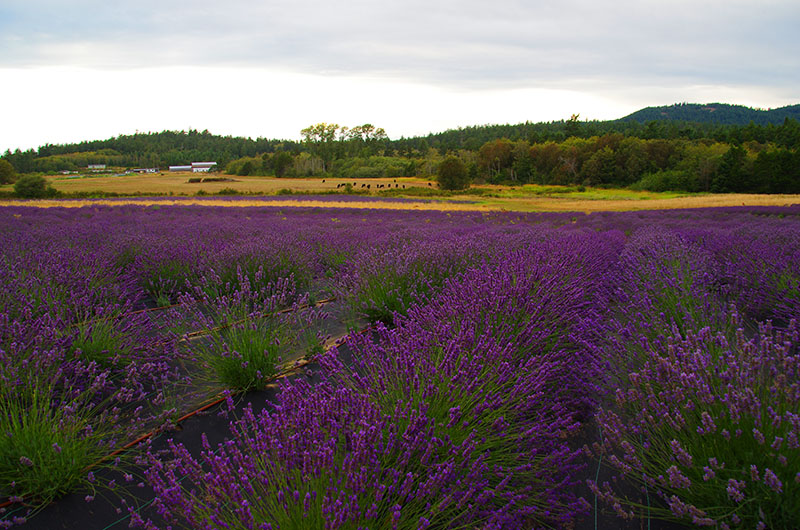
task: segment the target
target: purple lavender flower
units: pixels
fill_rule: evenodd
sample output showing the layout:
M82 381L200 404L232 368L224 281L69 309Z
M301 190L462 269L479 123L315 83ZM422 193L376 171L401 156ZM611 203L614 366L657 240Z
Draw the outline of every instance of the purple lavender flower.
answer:
M729 479L726 489L728 495L734 502L740 503L744 501L745 497L743 491L745 487L745 481L738 481L735 479Z
M691 481L689 478L682 474L680 470L675 466L672 466L667 469L667 471L669 478L669 483L671 487L676 488L689 488L691 485Z
M763 445L765 443L765 439L763 434L762 434L760 430L759 430L755 428L752 430L754 439L756 440L759 445Z
M768 468L764 469L764 475L763 479L764 483L773 491L777 493L781 493L783 485L781 481L773 471Z

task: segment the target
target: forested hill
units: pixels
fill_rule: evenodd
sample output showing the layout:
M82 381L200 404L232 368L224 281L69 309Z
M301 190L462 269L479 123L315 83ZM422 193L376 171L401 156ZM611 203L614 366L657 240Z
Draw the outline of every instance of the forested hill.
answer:
M675 121L699 123L710 123L726 125L746 125L752 122L757 125L782 124L786 118L800 119L800 105L794 105L768 110L755 109L739 105L716 103L697 104L689 103L681 103L667 106L647 107L618 120L624 122L631 122L646 123L652 121Z
M224 172L241 176L279 176L392 177L415 176L431 179L446 156L458 156L476 181L517 184L568 184L612 186L636 186L650 190L722 191L800 194L800 105L769 111L758 111L739 106L714 104L700 106L683 104L660 108L675 112L669 120L660 113L644 123L631 119L608 121L584 121L577 115L555 122L474 126L411 138L390 139L386 131L370 124L348 126L320 122L300 131L303 141L256 139L214 135L206 131L168 131L130 135L66 145L45 145L36 150L5 152L1 158L0 184L12 183L18 174L86 171L88 164L105 164L110 168L162 168L199 161L214 161ZM692 109L708 114L712 106L716 117L741 113L740 123L699 121ZM784 116L776 123L758 123L751 117L782 111L795 111L797 118Z

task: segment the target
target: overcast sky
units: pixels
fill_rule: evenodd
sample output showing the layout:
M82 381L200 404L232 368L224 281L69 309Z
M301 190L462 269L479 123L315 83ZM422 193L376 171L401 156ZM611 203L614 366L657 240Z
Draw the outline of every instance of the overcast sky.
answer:
M800 102L800 4L797 0L491 0L338 0L123 0L0 0L0 151L150 131L198 129L224 135L298 139L300 129L319 121L351 126L369 122L385 129L391 138L424 134L461 126L568 119L575 112L583 119L615 119L646 106L688 102L728 102L769 109Z

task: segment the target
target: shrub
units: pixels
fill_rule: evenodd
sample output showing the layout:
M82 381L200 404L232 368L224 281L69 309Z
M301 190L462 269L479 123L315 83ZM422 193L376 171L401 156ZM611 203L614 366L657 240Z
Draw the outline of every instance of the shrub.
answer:
M123 365L131 363L132 346L126 342L125 335L115 328L114 324L108 320L98 320L90 323L84 323L77 326L78 332L70 347L71 352L90 362L96 362L102 369L119 364Z
M315 331L320 321L328 315L315 307L308 307L308 297L302 296L289 306L290 300L295 299L295 283L291 277L261 284L263 269L253 278L249 278L238 269L237 287L232 293L213 286L220 278L212 273L209 278L201 278L201 284L180 298L181 306L170 316L174 322L186 322L186 330L202 330L205 336L201 340L184 342L198 362L202 377L213 384L239 391L262 389L277 372L277 365L284 360L301 357L320 350L325 338ZM190 309L183 315L184 307Z
M86 482L86 467L96 462L109 450L103 443L114 427L94 420L98 417L98 409L86 403L87 393L82 393L75 399L53 407L53 403L58 401L51 389L34 387L22 392L5 388L0 394L0 495L21 498L30 506L39 507Z
M253 161L248 160L242 164L237 171L237 175L242 176L247 176L253 173L254 169Z
M635 190L643 190L656 192L673 191L699 191L700 187L695 176L689 172L682 170L668 170L645 174L640 181L630 187Z
M438 177L438 181L441 188L449 190L459 190L469 188L469 182L467 169L463 162L458 157L449 157L440 163L437 173Z
M375 253L370 250L355 257L350 267L346 270L339 287L341 298L349 304L357 317L364 317L371 321L391 322L395 313L403 314L412 303L422 300L439 288L446 279L467 268L471 263L480 259L480 254L466 251L466 241L455 238L436 242L420 241L407 241L398 243L385 253Z
M13 182L16 178L16 172L13 166L6 160L0 158L0 184L8 184Z
M15 193L18 197L25 198L43 198L56 195L56 190L47 184L46 180L42 176L30 175L25 175L18 179L14 186Z
M617 289L616 296L620 310L624 315L619 320L631 324L645 322L644 329L636 330L652 340L675 329L682 332L698 330L707 325L713 325L720 329L726 327L723 315L724 302L718 292L720 273L719 266L712 254L701 246L671 231L653 227L638 229L628 240L620 256L620 265L615 281ZM629 341L629 345L635 347L635 341Z
M161 307L169 306L176 300L178 295L185 287L188 280L194 273L189 264L176 258L166 258L153 264L147 268L143 282L143 290Z
M171 444L172 462L151 455L147 475L157 495L156 508L169 520L200 528L208 521L230 528L525 528L567 525L588 506L571 491L581 466L565 439L577 429L574 397L558 390L570 386L570 376L592 368L564 354L539 327L559 329L562 307L547 302L553 288L571 289L567 282L561 282L564 270L543 260L541 273L527 276L527 255L513 255L504 273L488 278L489 268L481 268L448 283L448 289L435 304L418 306L405 317L397 317L393 331L378 325L376 336L352 334L348 341L354 365L348 368L333 350L320 358L320 382L313 387L301 378L281 386L280 405L256 414L248 407L242 419L231 424L231 439L214 450L204 438L202 455L196 459L183 446ZM506 323L507 309L517 309L518 316L544 305L549 307L536 313L536 322L520 333ZM576 311L563 321L583 312L578 288L566 305ZM459 302L452 312L455 323L440 318ZM543 296L529 305L531 291ZM460 313L480 304L484 311ZM505 291L511 284L520 286L513 294ZM133 526L147 524L134 516Z
M213 378L227 388L238 390L251 390L261 388L275 374L281 350L280 346L279 327L275 326L276 322L273 318L265 317L260 320L247 321L213 333L210 347L201 349L201 354Z
M705 328L697 333L669 336L668 345L647 348L642 366L630 376L630 388L616 390L616 411L609 409L598 416L605 440L594 448L628 480L642 487L640 494L608 484L589 483L596 495L610 503L623 518L645 510L653 517L690 522L699 526L765 528L797 528L800 521L800 505L795 501L800 493L800 429L798 381L798 328L793 322L786 333L775 331L768 325L761 328L756 338L747 340L741 330L734 340ZM647 495L653 505L644 505Z
M292 312L281 314L255 313L242 321L232 323L229 327L213 330L206 340L198 345L195 352L207 379L213 383L235 391L245 391L262 389L272 380L278 369L278 365L285 359L306 357L320 352L324 340L320 333L315 333L313 329L327 315L314 308L305 308L301 305L295 305Z

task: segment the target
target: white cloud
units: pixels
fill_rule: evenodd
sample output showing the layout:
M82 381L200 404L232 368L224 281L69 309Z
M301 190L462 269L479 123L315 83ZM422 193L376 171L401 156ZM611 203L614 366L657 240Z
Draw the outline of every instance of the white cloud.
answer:
M665 75L687 76L694 83L737 80L755 73L766 83L800 81L799 38L795 29L800 19L800 6L792 0L764 2L618 0L614 2L571 0L525 2L513 0L477 1L366 0L334 2L318 0L254 2L247 0L210 1L204 0L81 1L68 3L38 0L12 1L5 7L6 24L0 23L0 63L9 66L68 64L90 67L121 68L194 65L276 67L307 73L334 71L353 75L387 73L425 83L470 83L503 86L508 83L567 82L576 77L614 78L628 81Z
M0 6L0 95L12 110L5 116L0 147L28 146L144 130L199 128L226 134L293 138L301 128L316 121L371 122L386 128L392 136L425 133L459 125L562 119L577 111L585 118L616 118L646 105L723 100L771 108L800 101L800 4L792 0L767 0L757 3L740 0L536 0L499 0L489 3L472 0L342 0L270 0L265 2L201 0L4 0ZM92 120L78 120L79 109L92 109Z
M0 87L2 100L28 100L31 104L11 106L5 112L6 122L16 126L0 128L0 149L31 148L46 143L62 143L104 138L141 131L208 129L213 133L258 137L298 139L301 128L322 121L351 126L369 122L386 129L390 137L421 135L446 129L478 124L567 119L574 111L588 117L611 119L636 109L587 93L542 89L522 89L475 91L400 82L378 77L317 76L283 72L277 73L256 69L196 67L142 69L131 72L56 67L36 69L1 70L0 75L15 82Z

